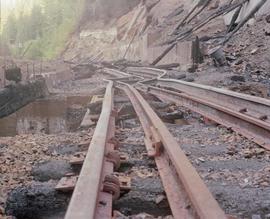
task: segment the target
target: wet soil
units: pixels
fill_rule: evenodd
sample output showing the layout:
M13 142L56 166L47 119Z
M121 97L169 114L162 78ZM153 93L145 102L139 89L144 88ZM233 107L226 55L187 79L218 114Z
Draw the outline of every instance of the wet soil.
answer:
M121 143L120 152L128 156L128 163L122 168L122 172L127 176L132 177L131 186L131 191L123 196L118 200L114 204L114 208L122 213L126 215L131 215L138 214L144 212L156 216L163 216L170 215L170 209L165 196L163 187L156 168L155 163L153 159L148 158L143 140L144 135L141 127L136 127L138 128L121 129L117 136L122 141L127 143ZM161 197L164 197L160 203L156 201Z
M65 211L69 201L69 197L67 195L56 192L54 188L56 184L55 182L48 182L46 183L34 183L29 186L22 186L15 189L10 193L6 203L6 214L15 216L18 219L35 219L40 218L40 219L48 217L52 214L57 214L62 211ZM43 215L47 215L46 217Z

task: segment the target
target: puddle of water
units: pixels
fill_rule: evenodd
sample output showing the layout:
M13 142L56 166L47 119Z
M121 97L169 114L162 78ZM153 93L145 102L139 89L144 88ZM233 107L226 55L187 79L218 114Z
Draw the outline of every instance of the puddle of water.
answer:
M49 99L39 100L29 104L10 116L0 119L0 136L13 136L19 134L34 134L39 133L52 134L70 131L74 131L80 124L82 118L83 118L85 110L84 108L89 101L91 97L83 96L70 96L68 97L64 97Z

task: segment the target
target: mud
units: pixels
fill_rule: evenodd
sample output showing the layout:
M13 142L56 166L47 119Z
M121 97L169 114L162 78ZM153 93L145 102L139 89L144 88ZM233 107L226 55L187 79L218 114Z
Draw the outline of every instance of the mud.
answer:
M55 184L56 183L48 182L46 183L35 183L29 186L22 186L17 188L10 192L9 196L7 200L5 209L7 214L15 216L18 219L36 219L47 218L43 216L57 213L62 211L66 209L69 199L66 195L56 192L54 188Z

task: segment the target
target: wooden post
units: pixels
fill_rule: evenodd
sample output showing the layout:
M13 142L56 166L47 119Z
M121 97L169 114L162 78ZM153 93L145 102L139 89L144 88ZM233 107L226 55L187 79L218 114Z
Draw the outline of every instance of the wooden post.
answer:
M35 70L35 65L34 61L32 66L33 70L33 74L35 80L36 79Z
M43 63L41 59L40 66L40 74L42 74L42 69L43 65L42 67Z
M30 77L29 74L29 64L27 62L27 79L28 81Z

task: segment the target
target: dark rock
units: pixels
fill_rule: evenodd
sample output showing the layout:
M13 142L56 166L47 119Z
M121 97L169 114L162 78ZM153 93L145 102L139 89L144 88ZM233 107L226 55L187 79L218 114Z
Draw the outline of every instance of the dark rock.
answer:
M22 80L22 76L21 69L18 67L12 67L14 68L5 69L5 76L7 80L16 82L17 83L21 81Z
M232 75L230 79L233 81L236 81L245 82L246 80L244 76L238 75L233 75L233 77Z
M268 27L269 28L265 28L264 31L266 36L270 36L270 28Z
M182 79L186 78L187 77L186 74L179 74L181 75L177 75L177 79L181 80Z
M189 82L193 82L195 79L192 77L186 77L188 78L184 78L183 81Z
M170 70L166 72L168 73L167 74L170 78L179 79L179 80L185 78L186 78L186 74L182 72L180 72L176 70Z
M33 167L32 172L32 174L36 180L43 182L48 181L52 179L56 180L61 178L62 177L67 173L71 171L71 169L70 164L66 161L55 160L51 161L47 161L37 165Z
M164 113L160 113L161 118L163 119L170 120L183 119L184 117L184 113L180 111L173 111L175 112L166 113L168 112Z
M35 219L40 217L51 212L57 212L65 210L68 204L69 197L63 194L57 192L54 188L56 184L48 182L49 183L35 183L29 186L24 186L18 187L11 191L8 196L5 209L7 215L11 215L16 217L18 219Z
M270 15L267 15L265 19L267 23L270 23Z
M140 178L134 178L132 183L135 189L126 194L114 203L114 208L129 215L133 214L137 214L143 212L156 216L163 216L171 214L167 201L161 205L157 204L156 201L157 197L158 197L164 193L161 181L157 178L148 178L144 179Z

